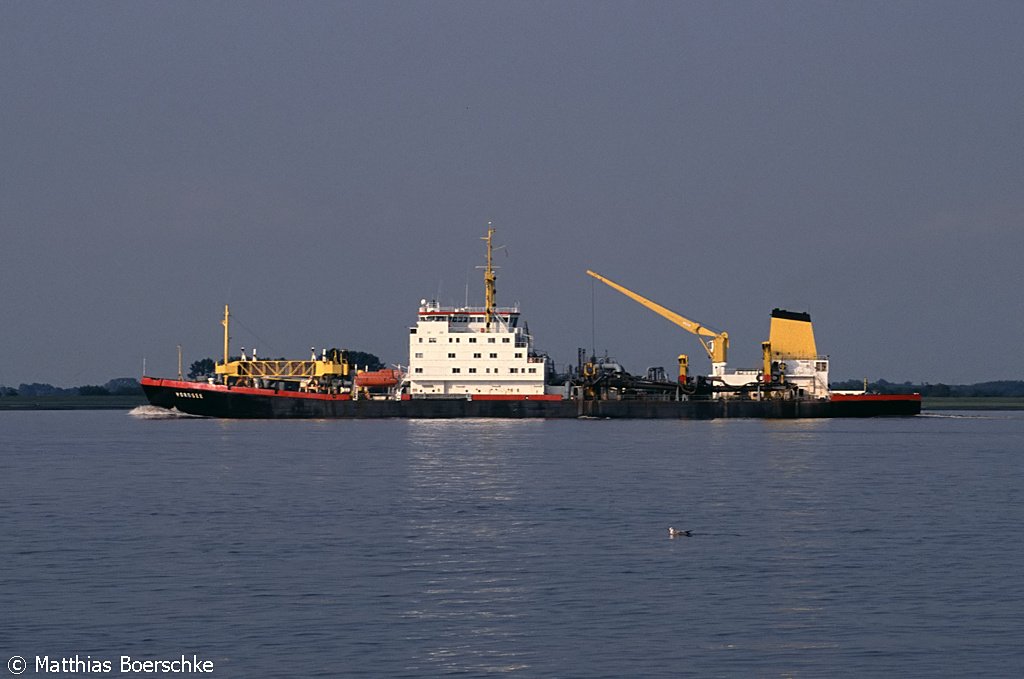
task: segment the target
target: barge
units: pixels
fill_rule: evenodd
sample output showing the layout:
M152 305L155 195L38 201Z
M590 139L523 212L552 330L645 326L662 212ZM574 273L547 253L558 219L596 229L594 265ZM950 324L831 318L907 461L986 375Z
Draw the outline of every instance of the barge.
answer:
M489 226L486 237L485 304L481 307L443 306L433 299L420 301L416 324L409 329L409 357L407 366L360 372L349 364L347 352L335 349L312 353L309 360L265 360L252 356L229 357L230 308L224 311L224 357L215 366L215 375L200 381L143 376L140 382L150 404L194 415L223 418L629 418L633 419L804 418L911 416L921 413L921 395L886 395L829 391L827 357L818 356L809 314L775 309L771 316L770 339L762 343L763 363L757 370L726 371L728 335L694 322L591 271L586 272L699 337L712 362L712 374L690 376L687 355L678 356L678 374L670 378L663 368L652 368L643 376L631 375L609 357L586 356L580 348L576 364L559 373L548 356L538 351L517 306L497 306L492 243L494 229Z

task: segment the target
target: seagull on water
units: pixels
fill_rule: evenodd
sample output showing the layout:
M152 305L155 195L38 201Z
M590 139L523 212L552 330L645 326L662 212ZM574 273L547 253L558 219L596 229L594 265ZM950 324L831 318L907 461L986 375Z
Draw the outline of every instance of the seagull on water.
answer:
M680 530L673 527L669 527L668 530L670 538L683 537L691 537L691 530Z

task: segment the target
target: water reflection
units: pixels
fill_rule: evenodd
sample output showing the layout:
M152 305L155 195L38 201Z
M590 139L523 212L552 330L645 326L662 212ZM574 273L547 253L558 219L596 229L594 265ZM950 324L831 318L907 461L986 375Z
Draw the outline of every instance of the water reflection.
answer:
M417 421L408 428L408 504L411 515L410 543L416 557L404 567L413 585L409 606L403 613L404 620L431 623L430 628L442 631L431 638L408 638L421 645L421 665L407 669L450 672L492 672L524 669L531 665L521 654L524 626L514 622L524 614L523 600L527 589L522 579L524 566L513 565L529 535L529 527L520 519L524 492L521 464L515 459L529 449L531 439L544 427L542 422L494 420L446 421Z

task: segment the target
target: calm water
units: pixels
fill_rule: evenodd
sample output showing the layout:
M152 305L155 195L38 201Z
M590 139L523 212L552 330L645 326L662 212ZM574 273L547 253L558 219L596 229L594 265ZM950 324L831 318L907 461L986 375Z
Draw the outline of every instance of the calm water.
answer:
M765 422L463 421L237 421L144 419L121 412L0 412L0 661L17 654L33 662L36 655L114 660L121 656L164 659L195 655L215 661L214 677L516 675L571 677L910 677L1024 677L1024 412L889 420ZM668 539L669 525L694 531L690 538Z

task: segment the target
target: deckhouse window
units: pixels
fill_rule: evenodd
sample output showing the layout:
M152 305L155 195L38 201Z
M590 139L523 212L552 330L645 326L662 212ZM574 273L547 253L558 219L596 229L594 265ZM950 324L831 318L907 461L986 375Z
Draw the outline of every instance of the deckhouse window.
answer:
M456 358L456 354L453 352L449 352L448 354L448 358L451 359L452 359Z
M498 356L498 354L496 353L490 353L489 356L492 359L496 359Z
M481 353L477 353L479 352L473 354L473 358L478 359L482 357Z
M505 337L501 339L503 343L510 343L510 338L506 337Z

